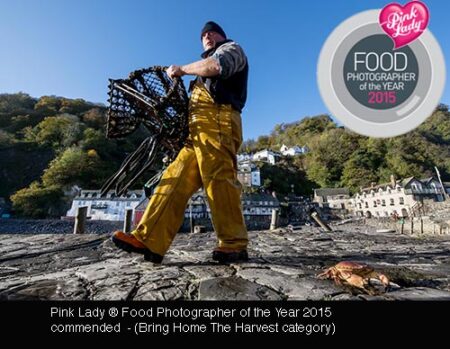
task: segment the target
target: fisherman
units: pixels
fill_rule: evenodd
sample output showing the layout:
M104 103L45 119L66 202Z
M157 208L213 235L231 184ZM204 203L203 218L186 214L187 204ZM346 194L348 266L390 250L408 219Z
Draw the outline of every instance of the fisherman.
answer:
M228 39L224 31L216 22L208 21L201 31L201 39L204 49L201 60L183 66L171 65L166 71L170 78L192 75L197 76L190 87L189 117L190 145L184 146L174 161L165 171L159 184L156 188L142 217L135 230L129 235L119 231L114 232L112 239L116 246L124 250L143 254L145 259L154 263L161 263L184 219L184 213L189 199L199 188L203 187L207 197L218 241L212 255L213 260L223 263L237 262L248 260L247 248L248 236L242 212L241 201L241 185L237 178L237 152L242 142L241 112L245 104L247 96L248 62L242 47L232 40Z

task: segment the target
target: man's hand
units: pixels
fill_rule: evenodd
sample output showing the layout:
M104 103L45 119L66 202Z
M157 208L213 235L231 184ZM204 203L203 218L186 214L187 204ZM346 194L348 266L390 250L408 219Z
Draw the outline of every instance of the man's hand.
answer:
M186 74L185 73L184 71L183 71L181 66L173 65L172 65L168 67L166 71L169 77L172 79L175 77L180 77Z

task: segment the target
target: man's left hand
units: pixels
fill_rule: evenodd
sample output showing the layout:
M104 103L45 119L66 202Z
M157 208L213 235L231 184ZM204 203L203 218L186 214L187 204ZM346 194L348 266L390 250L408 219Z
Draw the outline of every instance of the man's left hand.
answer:
M175 77L180 77L184 75L185 75L184 71L183 71L181 66L173 65L172 65L168 67L166 71L168 75L171 79Z

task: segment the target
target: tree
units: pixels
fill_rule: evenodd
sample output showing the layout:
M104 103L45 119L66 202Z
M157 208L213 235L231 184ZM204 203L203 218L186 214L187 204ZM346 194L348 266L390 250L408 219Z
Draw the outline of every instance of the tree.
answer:
M266 149L270 149L272 144L271 145L271 140L269 136L262 135L264 136L258 136L256 143L256 148L259 150Z
M351 155L349 160L345 162L345 164L342 175L341 179L341 183L344 187L348 187L352 192L357 192L360 187L365 187L369 186L371 182L378 182L378 178L376 172L374 169L374 160L371 155L371 154L366 151L366 149L359 149Z
M80 99L73 99L61 98L59 113L63 113L80 115L81 114L91 109L95 105L84 100L79 98Z
M335 128L324 132L320 137L314 139L309 145L310 151L307 155L307 170L308 178L317 183L322 187L334 187L339 185L344 167L345 163L353 152L359 147L361 136L356 135L339 128Z
M76 144L82 138L82 134L84 127L79 121L78 117L73 115L64 114L59 116L51 117L47 117L34 128L26 128L25 132L25 140L31 142L35 142L40 145L50 147L56 150Z
M0 94L0 115L6 115L13 116L22 114L26 114L33 110L36 103L36 99L32 98L28 94L20 92L22 93L8 94Z
M21 189L11 196L11 200L13 205L13 210L19 215L34 218L45 218L49 216L59 216L65 213L63 210L64 207L62 197L63 199L63 193L60 187L56 186L44 187L40 186L36 181L27 188Z
M85 188L97 188L101 185L108 175L110 173L104 173L107 166L99 157L96 151L84 151L76 146L68 148L50 163L49 168L45 170L42 179L44 187L58 186L61 187L69 187L75 185Z
M39 113L50 116L54 116L54 115L58 114L61 107L61 99L55 96L42 96L41 99L40 97L34 107L34 110Z
M105 111L97 107L98 108L92 108L87 111L82 115L82 119L83 121L86 125L95 129L104 129L106 124L106 118Z
M438 157L439 147L434 146L416 131L414 131L404 136L394 138L389 141L388 150L386 157L387 164L389 169L400 177L406 178L412 176L419 177L432 176L436 158Z
M275 191L281 194L286 194L290 193L292 189L292 184L294 187L295 194L302 195L309 194L312 190L313 184L306 178L306 174L288 163L281 162L275 165L264 163L260 166L261 177L263 181L263 188L270 191Z
M249 154L255 152L256 148L256 143L254 139L249 139L245 141L244 141L241 146L240 148L240 152L243 152Z
M9 133L4 131L0 129L0 148L5 147L12 145L15 141L14 136Z

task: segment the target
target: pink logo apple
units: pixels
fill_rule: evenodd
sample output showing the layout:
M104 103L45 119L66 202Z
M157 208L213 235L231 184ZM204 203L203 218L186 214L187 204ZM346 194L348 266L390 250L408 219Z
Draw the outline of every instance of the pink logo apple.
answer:
M429 11L425 4L420 1L412 1L403 6L397 3L391 3L384 7L380 13L379 22L382 28L393 41L396 49L407 45L419 37L427 27L429 20Z

